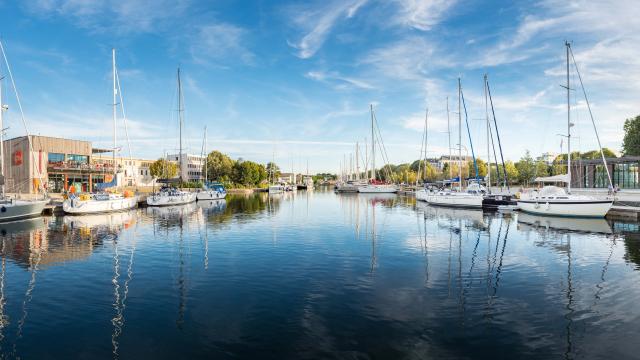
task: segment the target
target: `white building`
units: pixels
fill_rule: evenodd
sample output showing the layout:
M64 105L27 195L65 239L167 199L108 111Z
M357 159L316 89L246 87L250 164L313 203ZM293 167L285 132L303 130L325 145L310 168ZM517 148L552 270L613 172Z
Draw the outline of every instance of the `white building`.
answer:
M183 168L179 170L181 176L184 181L203 181L204 179L203 167L205 162L205 157L198 155L188 154L182 153L182 164ZM169 161L175 162L176 164L180 165L180 159L179 154L170 154L165 158Z
M117 157L116 160L117 169L122 171L124 183L125 186L153 186L155 181L151 175L150 171L150 167L154 160L136 159ZM99 155L95 155L91 158L92 164L99 166L113 167L113 157L107 154L101 154Z
M554 161L558 154L554 152L544 152L538 159L539 161L543 161L548 165L552 165Z
M295 184L295 174L293 173L281 173L279 178L278 181L280 183Z

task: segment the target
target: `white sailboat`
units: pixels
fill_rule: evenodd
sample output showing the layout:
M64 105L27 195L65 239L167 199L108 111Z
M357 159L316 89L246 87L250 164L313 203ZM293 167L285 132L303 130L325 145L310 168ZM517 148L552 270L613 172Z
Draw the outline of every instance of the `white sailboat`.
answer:
M422 155L422 146L424 149L424 162L425 166L424 171L425 175L423 181L424 185L421 189L417 189L415 193L415 197L417 201L425 201L426 203L428 197L431 193L430 189L427 188L426 178L427 170L427 152L428 136L427 138L428 132L428 108L425 113L425 120L423 138L423 143L421 148L421 152L419 160L420 163ZM418 171L418 176L416 179L416 188L418 185L418 178L421 172L419 163Z
M33 217L40 216L45 206L49 202L48 198L37 200L23 200L10 198L5 195L4 174L4 167L5 165L3 137L4 133L3 116L3 112L8 110L8 106L2 103L2 81L3 77L0 77L0 160L2 163L0 167L0 222L10 221ZM4 56L4 49L0 42L0 46ZM31 141L29 138L29 143L31 146Z
M449 190L441 190L427 195L427 202L432 205L457 207L476 208L482 208L483 197L487 190L481 185L477 183L468 184L467 190L456 192ZM458 110L459 124L458 128L459 132L458 143L459 147L458 164L458 179L460 183L460 189L462 189L462 137L461 133L462 126L461 115L462 111L461 107L462 101L462 96L461 81L458 77Z
M196 201L196 193L180 190L170 186L167 182L167 186L163 186L160 190L147 197L147 205L152 206L166 206L187 204ZM183 112L184 111L182 103L182 89L180 73L180 67L177 70L177 80L178 94L177 98L178 108L179 134L180 145L179 148L179 183L182 183L182 171L183 167L182 144Z
M207 130L206 125L204 129L203 151L205 160L204 167L204 179L203 188L199 190L196 194L196 200L199 201L215 200L224 199L226 196L226 190L221 183L208 183L208 156L206 144L207 136Z
M613 204L613 199L599 199L589 196L571 194L571 130L572 126L570 112L570 74L569 67L570 53L572 57L570 42L565 42L566 52L566 79L567 101L567 174L550 177L537 178L536 181L544 183L553 182L561 182L566 183L566 189L555 186L545 186L539 191L533 191L523 194L517 203L521 211L540 215L581 217L604 218ZM593 118L579 72L578 74L594 128L604 165L611 185L612 181ZM577 65L573 59L574 64L577 71Z
M127 190L123 194L112 192L103 192L95 194L71 194L68 198L63 201L63 212L71 214L87 214L107 212L127 210L136 207L138 202L137 196ZM117 124L117 100L119 85L119 81L117 73L116 64L115 49L112 49L113 96L113 102L112 106L113 112L113 120L114 132L113 137L114 145L113 152L114 170L112 182L99 184L99 188L118 187L118 176L116 164L117 138L116 128Z
M369 184L362 186L358 186L357 191L360 193L395 193L398 191L397 187L393 184L382 183L376 180L375 167L375 147L376 143L375 130L375 119L372 105L370 105L371 119L371 130L372 138L371 159L372 163L371 172L371 179Z

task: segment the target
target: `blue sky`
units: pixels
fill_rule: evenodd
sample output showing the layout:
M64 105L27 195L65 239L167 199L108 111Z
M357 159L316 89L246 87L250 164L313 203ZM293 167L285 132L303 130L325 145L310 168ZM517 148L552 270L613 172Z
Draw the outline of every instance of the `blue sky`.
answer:
M633 1L551 1L529 2L413 0L267 1L154 1L46 0L13 2L0 0L0 29L32 133L90 140L97 146L110 147L112 132L111 112L110 51L115 46L134 157L156 158L177 148L175 109L175 71L180 64L184 81L186 140L190 152L200 154L204 124L208 125L208 148L262 163L274 157L282 167L303 170L308 159L311 171L337 171L340 160L369 135L369 104L373 102L391 163L399 163L418 158L425 107L430 111L429 153L434 156L447 152L446 96L453 110L457 105L457 76L462 77L474 144L480 158L486 154L482 76L488 72L506 158L517 160L528 149L534 154L560 150L560 134L566 130L565 94L559 84L564 83L564 39L572 40L576 58L581 69L604 146L620 150L624 119L640 113L640 7ZM575 97L575 148L585 151L596 147L595 138L582 97ZM24 135L13 98L9 96L8 136ZM457 114L451 114L453 133L457 134Z

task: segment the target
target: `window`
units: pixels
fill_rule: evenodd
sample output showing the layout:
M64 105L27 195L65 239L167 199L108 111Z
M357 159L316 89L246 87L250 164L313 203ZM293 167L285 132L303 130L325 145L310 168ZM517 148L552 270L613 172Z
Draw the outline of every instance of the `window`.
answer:
M87 164L88 162L88 156L84 155L69 154L68 156L68 160L71 161L77 162L78 163Z
M59 163L64 162L65 158L64 154L58 153L48 153L48 161L50 164L53 163Z

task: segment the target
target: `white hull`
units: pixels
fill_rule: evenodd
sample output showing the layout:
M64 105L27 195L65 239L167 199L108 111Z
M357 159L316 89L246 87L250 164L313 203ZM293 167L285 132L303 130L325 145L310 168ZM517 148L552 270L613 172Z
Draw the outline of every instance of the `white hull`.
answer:
M440 193L428 194L427 197L427 202L432 205L443 206L457 207L474 208L482 208L482 204L483 196L479 194L458 193L448 192L438 192Z
M605 219L597 218L573 218L561 217L541 216L525 213L519 213L517 217L518 223L537 228L575 231L579 232L596 233L610 234L613 232L611 227Z
M361 193L395 193L397 192L397 188L393 185L368 185L364 186L358 187L358 192Z
M196 194L196 199L199 201L215 200L224 199L226 196L226 192L221 192L213 190L204 190L206 191L201 191L197 193Z
M415 196L416 200L421 201L427 201L430 194L429 192L428 192L424 189L420 189L415 192Z
M269 186L268 190L269 194L276 194L283 193L285 189L284 190L284 186L278 185L271 185L273 186Z
M183 192L181 191L176 194L162 193L156 193L148 197L147 198L147 206L166 206L181 205L191 203L196 201L196 193L188 192Z
M62 217L65 225L76 228L91 228L99 226L106 226L110 227L115 226L120 226L132 224L135 222L135 211L124 211L108 214L101 214L77 216L70 215Z
M577 199L570 199L564 201L560 200L547 201L543 200L536 201L535 199L518 201L518 206L521 211L533 214L551 216L582 217L603 218L607 213L613 204L612 200Z
M137 196L116 198L102 200L91 199L85 200L81 200L78 198L64 200L63 205L63 212L71 214L88 214L110 212L128 210L137 207Z
M23 200L10 200L0 204L0 222L22 219L41 215L44 208L49 201L48 199L46 200L37 200L33 201Z

